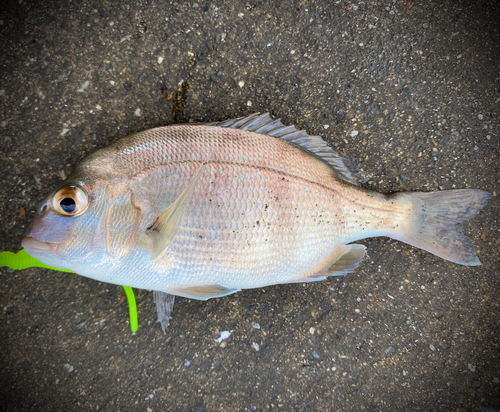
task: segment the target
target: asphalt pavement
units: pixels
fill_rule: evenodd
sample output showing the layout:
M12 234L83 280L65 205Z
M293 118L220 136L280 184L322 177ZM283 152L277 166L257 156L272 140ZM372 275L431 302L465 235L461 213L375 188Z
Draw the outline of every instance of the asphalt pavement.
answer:
M162 333L150 291L137 291L139 330L131 333L123 288L74 275L42 269L15 271L0 267L0 411L329 411L500 411L500 201L500 32L497 1L394 1L292 1L220 0L212 2L184 1L49 1L19 0L2 2L0 19L0 250L17 251L37 206L85 156L119 138L149 128L183 122L217 121L264 111L283 121L322 136L359 165L368 179L364 187L384 193L469 188L485 189L494 195L488 207L462 228L474 244L483 266L463 267L389 238L365 239L368 255L353 274L316 283L284 285L246 291L206 302L177 298L168 332Z

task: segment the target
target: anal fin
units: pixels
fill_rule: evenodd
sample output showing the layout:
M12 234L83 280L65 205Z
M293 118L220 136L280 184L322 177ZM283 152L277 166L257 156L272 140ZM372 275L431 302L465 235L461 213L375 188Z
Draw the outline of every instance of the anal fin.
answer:
M351 244L349 245L339 245L334 250L324 261L324 268L317 272L305 278L295 280L289 283L294 283L318 281L325 279L326 276L339 276L351 272L359 265L365 254L365 246L358 244Z
M354 271L364 257L366 248L364 245L356 244L352 244L348 245L339 245L334 251L340 256L323 270L316 274L316 276L321 275L336 276L346 274Z

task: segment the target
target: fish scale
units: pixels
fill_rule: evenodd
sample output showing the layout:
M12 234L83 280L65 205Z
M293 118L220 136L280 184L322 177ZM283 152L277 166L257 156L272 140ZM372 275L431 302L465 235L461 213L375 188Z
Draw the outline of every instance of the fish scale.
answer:
M220 129L213 133L213 127L188 125L165 128L130 138L129 145L138 149L115 154L134 173L137 169L136 154L139 150L146 159L152 158L136 176L141 186L151 187L149 201L156 215L168 207L189 183L204 160L210 162L206 172L200 176L200 181L186 206L183 219L176 236L169 248L169 254L161 259L175 262L171 272L183 274L180 282L199 283L201 279L209 284L223 284L227 287L241 288L285 282L296 277L305 277L318 271L317 263L323 261L347 235L347 222L334 216L350 214L347 208L351 185L333 180L330 166L282 140L240 130ZM202 253L204 246L199 237L212 240L209 255ZM248 222L241 211L250 211L257 216ZM206 187L215 186L213 191L206 193ZM218 221L224 224L214 228L213 223ZM159 156L159 151L166 151L168 156ZM155 193L166 193L164 197L156 197ZM338 202L340 198L344 199L343 206ZM262 221L262 225L253 225L257 221ZM193 151L204 155L193 156Z
M127 170L131 177L142 174L161 165L179 163L183 165L192 161L207 161L223 164L228 163L246 165L276 171L315 182L328 184L331 176L331 170L318 160L316 167L310 167L311 156L306 154L301 150L280 139L271 139L267 136L236 129L216 128L208 126L198 126L182 125L156 129L127 137L108 147L115 152L110 157L115 157Z
M200 176L199 190L195 190L186 206L185 213L175 239L169 248L169 257L175 256L177 272L200 274L199 269L203 266L207 272L200 275L208 282L221 282L220 275L234 278L234 273L241 272L237 276L239 282L248 285L256 282L271 283L287 278L299 265L303 270L311 268L311 264L317 259L316 253L328 254L331 250L331 243L334 233L333 217L329 211L325 219L331 219L332 225L316 223L316 215L308 205L310 198L303 189L302 194L293 187L279 188L285 182L279 177L268 179L270 172L245 166L225 165L224 172L220 173L218 164L210 164L205 176ZM315 200L318 209L333 211L332 204L333 200L323 193L322 199ZM225 183L229 177L239 174L252 174L252 178L244 181L229 179L229 184ZM274 193L287 192L278 200L274 197ZM229 279L223 284L234 287L234 281ZM193 164L190 176L194 175L197 165ZM205 187L216 186L213 191L207 191ZM278 273L278 279L270 279ZM221 189L224 193L216 193Z

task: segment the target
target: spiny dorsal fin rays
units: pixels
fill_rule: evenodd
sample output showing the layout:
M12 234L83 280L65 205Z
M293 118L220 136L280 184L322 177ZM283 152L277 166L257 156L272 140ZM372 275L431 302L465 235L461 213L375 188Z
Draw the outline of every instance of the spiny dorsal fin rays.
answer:
M175 201L161 214L156 222L147 234L152 238L152 258L157 259L168 247L172 241L180 225L186 203L189 197L206 166L209 160L208 160L198 170L188 185Z
M270 118L269 113L261 114L255 113L249 116L217 122L203 123L207 126L224 127L244 130L265 135L271 136L285 140L327 162L332 168L336 177L356 185L358 185L366 180L358 171L354 162L348 159L335 150L325 141L319 136L309 136L306 131L298 130L293 126L284 126L280 119L274 120Z

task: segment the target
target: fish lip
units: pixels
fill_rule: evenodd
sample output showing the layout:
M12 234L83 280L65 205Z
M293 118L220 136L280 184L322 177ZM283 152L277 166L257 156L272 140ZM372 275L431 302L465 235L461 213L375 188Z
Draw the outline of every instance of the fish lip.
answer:
M27 236L22 240L21 245L22 245L24 249L31 250L47 252L51 253L55 253L57 249L58 245L58 244L40 241L28 236Z

